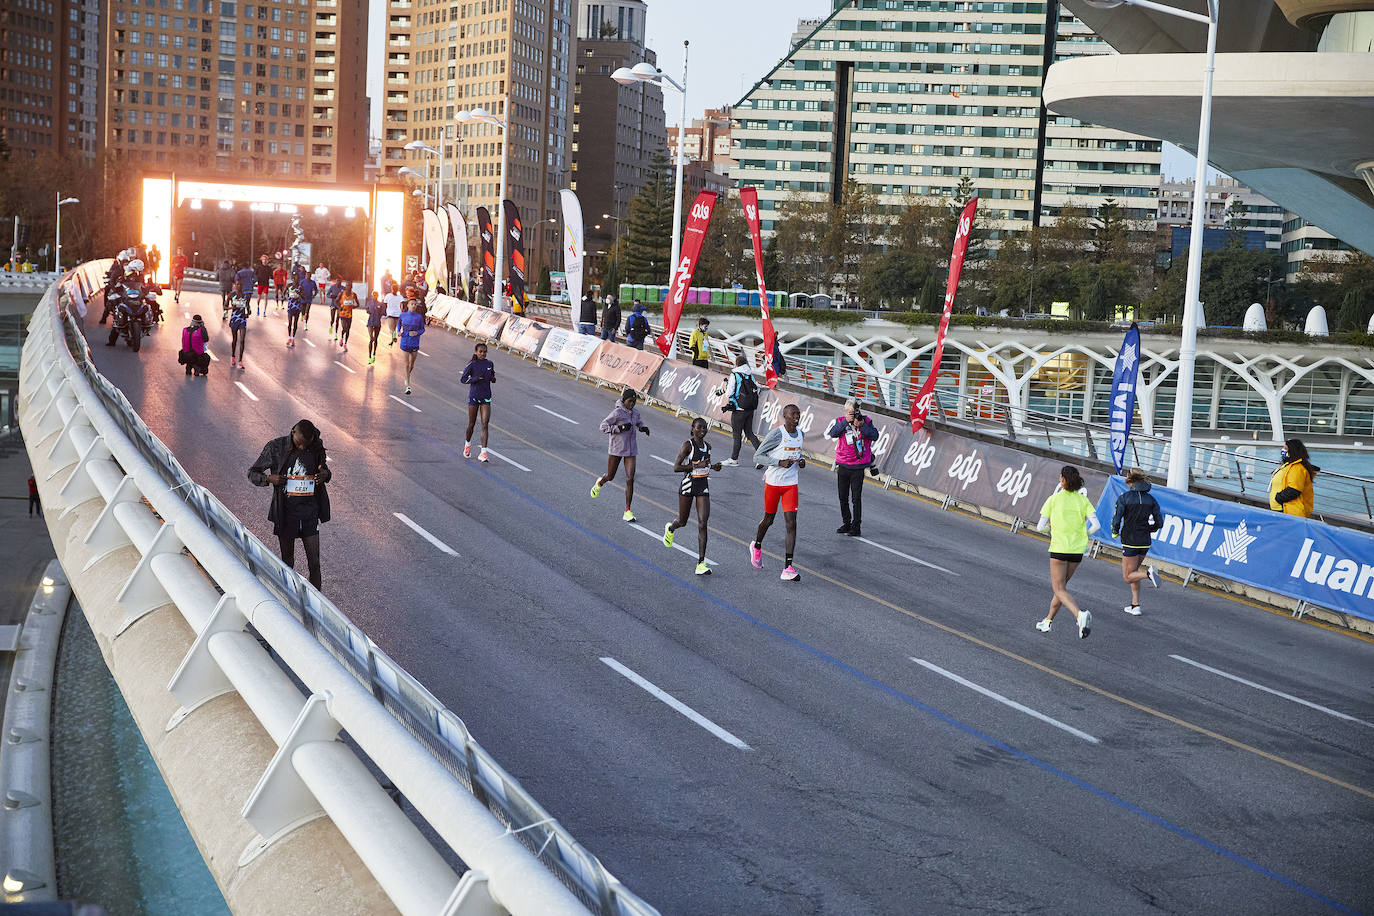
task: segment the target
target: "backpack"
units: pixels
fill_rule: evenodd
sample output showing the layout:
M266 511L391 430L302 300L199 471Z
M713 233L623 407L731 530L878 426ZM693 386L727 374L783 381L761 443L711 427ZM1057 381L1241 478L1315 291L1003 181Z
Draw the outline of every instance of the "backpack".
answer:
M637 313L634 318L632 334L638 339L646 338L651 332L651 327L646 317L641 313Z
M742 375L739 381L737 390L734 397L734 408L740 410L753 410L757 408L759 403L759 389L756 381L752 375Z

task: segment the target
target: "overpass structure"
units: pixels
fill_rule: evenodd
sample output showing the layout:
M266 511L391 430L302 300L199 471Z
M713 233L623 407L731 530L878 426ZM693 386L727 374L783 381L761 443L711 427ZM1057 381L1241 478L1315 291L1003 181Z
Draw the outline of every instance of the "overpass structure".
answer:
M1347 860L1368 857L1374 747L1365 687L1369 643L1192 588L1149 590L1143 619L1111 612L1124 595L1116 565L1087 559L1072 586L1099 618L1086 641L1061 616L1050 635L1033 629L1045 606L1044 542L942 506L988 499L1032 517L1055 472L1022 453L1019 478L969 441L947 441L934 455L894 433L883 446L884 462L937 478L943 503L868 486L860 539L833 534L832 479L816 464L803 470L797 583L779 582L780 532L770 534L761 571L744 552L759 520L759 479L747 466L713 475L708 577L693 577L689 527L667 549L658 526L676 513L680 476L668 467L686 433L681 411L718 417L704 377L670 363L646 386L677 410L646 409L633 507L640 521L624 523L618 481L590 500L586 489L607 464L599 425L614 395L585 381L627 383L650 360L450 302L437 325L423 338L412 398L402 394L400 359L384 344L375 367L337 345L318 324L286 351L280 318L252 319L245 370L187 380L173 361L177 340L158 330L139 354L86 347L79 327L36 329L25 368L25 428L66 568L155 755L186 753L187 769L163 767L215 875L243 907L302 911L302 899L344 911L435 911L410 895L434 887L484 889L512 913L554 873L578 905L597 910L595 875L620 875L635 894L604 878L622 911L642 897L666 912L905 912L959 908L1200 909L1222 896L1240 909L1369 909L1371 890ZM315 418L329 447L334 518L323 530L325 599L263 549L265 497L245 485L243 467L301 416ZM476 337L492 341L498 376L490 466L461 459L467 394L456 380ZM819 458L828 403L788 391L806 404L808 451ZM211 317L213 354L222 347L215 295L190 291L180 306ZM289 715L269 714L284 666L300 677ZM404 795L404 824L381 797L386 778ZM460 817L479 789L495 823ZM414 840L414 828L461 882L452 882ZM406 854L375 858L393 834L406 842ZM327 816L293 821L283 815L310 809L307 794ZM244 621L274 649L263 658ZM292 854L300 872L269 871Z

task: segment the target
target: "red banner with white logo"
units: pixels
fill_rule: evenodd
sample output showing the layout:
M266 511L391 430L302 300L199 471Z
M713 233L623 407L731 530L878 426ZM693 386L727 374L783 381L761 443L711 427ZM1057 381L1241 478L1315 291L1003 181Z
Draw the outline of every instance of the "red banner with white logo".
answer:
M765 374L766 383L769 388L775 388L777 384L777 374L774 364L774 352L776 341L776 336L771 320L771 314L763 267L763 258L757 189L751 186L740 188L740 197L752 239L756 271L757 284L760 297Z
M717 195L711 191L703 190L698 195L691 208L685 229L680 257L670 287L669 296L663 307L664 331L655 339L659 349L666 357L672 357L675 336L695 268L698 261Z
M919 432L928 418L948 327L961 271L968 245L978 199L974 197L967 204L959 218L951 259L946 294L931 364L927 375L913 400L910 413L912 433Z

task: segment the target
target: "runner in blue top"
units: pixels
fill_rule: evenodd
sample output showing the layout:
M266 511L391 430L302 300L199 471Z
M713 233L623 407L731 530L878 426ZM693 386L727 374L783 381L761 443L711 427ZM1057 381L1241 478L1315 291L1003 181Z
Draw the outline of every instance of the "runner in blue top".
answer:
M420 343L420 337L425 331L424 317L425 307L417 303L412 309L403 313L398 321L398 330L401 348L405 356L406 395L410 395L412 390L410 382Z
M477 343L473 355L459 381L469 385L468 417L463 454L466 459L471 457L471 440L479 416L481 421L481 440L478 460L484 462L489 461L487 447L492 395L491 386L496 380L494 365L487 357L488 349L486 343Z
M309 313L314 299L319 291L318 284L307 274L298 285L301 303L301 314L304 324L304 328L308 330ZM294 346L294 329L291 334Z
M250 307L248 298L246 293L238 289L231 295L229 325L231 330L230 369L237 368L241 370L245 369L243 357L246 340L246 331L250 314Z

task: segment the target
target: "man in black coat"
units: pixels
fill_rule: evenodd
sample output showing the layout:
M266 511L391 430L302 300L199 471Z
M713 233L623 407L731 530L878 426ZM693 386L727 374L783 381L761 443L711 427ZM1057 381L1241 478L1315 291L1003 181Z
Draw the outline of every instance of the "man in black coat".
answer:
M269 441L247 473L248 479L256 486L273 486L273 494L268 515L278 539L283 562L294 569L295 541L299 537L305 548L310 582L317 589L321 588L322 579L319 546L319 523L330 521L330 507L326 486L332 477L319 431L311 421L302 418L292 429L290 435Z

